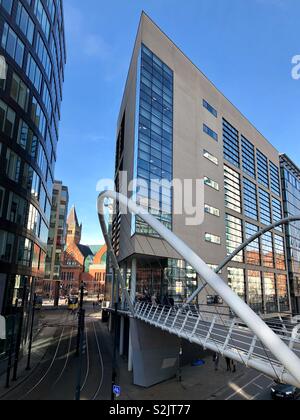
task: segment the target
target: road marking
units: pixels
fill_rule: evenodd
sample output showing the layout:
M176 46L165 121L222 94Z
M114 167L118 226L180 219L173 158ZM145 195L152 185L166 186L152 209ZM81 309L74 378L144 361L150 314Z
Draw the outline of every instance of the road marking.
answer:
M241 395L244 393L246 396L247 394L243 392L248 386L254 383L262 377L265 375L261 374L252 380L247 384L241 388L240 388L235 384L231 383L229 384L233 390L234 388L235 390L235 392L227 398L226 397L226 401L231 399L235 396L239 394Z
M256 383L254 383L252 384L261 390L266 390L264 388Z
M66 369L69 359L69 358L71 351L71 346L73 337L73 333L74 327L72 327L70 337L68 351L67 356L64 367L63 368L60 375L59 376L55 382L53 386L53 387L59 382L63 375Z
M93 326L96 340L98 351L98 353L100 358L101 368L102 374L100 384L97 390L92 399L92 400L96 400L102 387L104 380L104 364L102 355L99 343L95 326L95 322L93 320Z

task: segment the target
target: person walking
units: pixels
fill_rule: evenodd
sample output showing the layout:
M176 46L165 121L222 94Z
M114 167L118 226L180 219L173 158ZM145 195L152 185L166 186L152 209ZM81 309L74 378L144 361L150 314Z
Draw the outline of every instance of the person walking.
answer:
M219 362L220 358L218 353L215 353L213 357L214 367L215 365L215 371L218 371L219 366Z
M226 360L225 358L227 367L227 372L231 372L231 365L232 363L230 358L226 357Z
M235 374L237 370L235 361L232 360L231 365L233 374L234 372Z

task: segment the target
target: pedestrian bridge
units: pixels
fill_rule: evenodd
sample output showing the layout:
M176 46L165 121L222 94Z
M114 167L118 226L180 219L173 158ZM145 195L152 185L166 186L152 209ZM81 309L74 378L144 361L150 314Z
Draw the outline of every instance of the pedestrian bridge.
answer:
M220 354L246 366L255 369L268 375L276 380L294 385L299 387L299 383L273 355L272 353L252 331L248 328L241 319L232 317L231 315L221 314L210 312L196 305L183 305L172 308L160 305L156 306L145 302L140 302L135 305L135 318L148 324L192 343L197 344L204 348ZM276 323L270 321L269 326L292 351L300 358L300 336L298 333L299 327L284 321Z
M299 335L300 327L287 322L278 325L264 322L223 280L217 273L210 269L202 259L184 242L135 202L120 194L112 191L106 191L99 195L98 204L98 214L102 230L111 258L113 266L119 280L129 313L133 321L131 339L134 343L135 349L136 364L140 370L151 372L154 365L158 376L161 369L159 366L169 366L174 359L175 351L171 355L167 355L167 348L175 347L174 340L167 338L175 336L199 345L266 374L275 379L300 388L300 339ZM107 229L104 216L106 199L111 199L118 202L133 214L140 217L159 234L162 239L169 243L198 274L223 300L227 306L227 310L219 314L217 306L212 313L190 303L195 300L202 289L201 285L186 304L178 307L157 306L147 302L140 302L134 305L135 291L133 287L129 296L126 284L116 258ZM222 263L219 267L224 267L232 258L252 241L266 232L277 226L293 221L300 220L299 216L277 222L256 234L246 242ZM152 348L157 361L151 353L151 339L155 343ZM147 325L154 327L151 331L147 330ZM139 383L151 383L142 379ZM160 335L156 330L165 333Z

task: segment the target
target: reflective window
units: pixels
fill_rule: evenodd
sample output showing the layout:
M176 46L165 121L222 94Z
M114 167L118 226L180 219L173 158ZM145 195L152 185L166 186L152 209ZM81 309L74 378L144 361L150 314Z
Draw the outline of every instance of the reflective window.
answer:
M21 161L20 157L14 152L11 149L7 148L6 157L6 176L11 180L17 183L20 181Z
M267 188L269 188L269 177L268 160L266 156L262 154L258 149L257 152L257 162L258 178L258 182Z
M275 234L274 237L275 255L275 259L276 269L284 271L286 270L286 266L285 249L285 242L283 237Z
M241 213L242 209L241 204L241 190L240 175L228 167L224 165L224 180L225 202L226 207L239 213Z
M208 152L209 151L204 150L203 152L203 156L211 162L218 166L219 165L219 161L218 160L215 156Z
M7 13L11 14L12 8L13 0L0 0L0 5L5 9Z
M35 8L34 11L38 21L40 24L47 39L48 40L49 39L50 31L50 23L43 5L41 1L42 0L36 0L35 4Z
M278 312L278 308L277 297L276 288L275 277L274 273L264 273L264 282L265 298L266 312L267 314L271 313Z
M274 258L273 241L273 237L271 232L267 232L269 233L264 234L261 238L262 256L263 264L265 267L274 268Z
M140 89L139 101L140 105L139 112L139 116L137 162L137 176L147 182L148 188L140 190L137 194L137 200L149 199L148 211L170 229L172 228L172 189L166 184L171 182L173 177L173 71L167 66L143 44L141 54L141 69L139 85ZM147 225L141 219L137 218L136 223L136 231L145 234L158 235ZM163 186L158 184L155 180L159 182L163 180L167 181Z
M263 294L262 283L261 272L259 271L251 271L249 270L247 274L248 274L248 303L251 308L256 312L258 313L262 313L264 312L263 301Z
M216 208L209 205L205 204L205 212L208 214L218 217L220 217L220 210Z
M21 30L27 38L31 45L33 43L34 29L34 24L32 20L26 10L23 6L20 1L18 3L16 21L17 25L19 26Z
M17 74L13 73L11 88L11 92L10 95L24 111L27 111L28 107L29 96L30 92L27 86L21 79Z
M243 182L244 188L243 194L244 198L244 210L246 217L256 220L258 220L258 211L257 192L257 188L255 184L248 180L248 179L244 178Z
M265 191L259 188L260 211L260 222L266 225L270 225L271 223L271 209L270 198L270 194Z
M16 194L12 192L10 192L7 213L7 219L9 222L17 224L22 227L25 227L26 220L27 214L27 210L28 206L27 201Z
M40 93L41 92L42 80L42 74L36 62L33 58L29 52L28 54L27 63L26 74L34 86L36 90Z
M14 239L15 239L14 235L5 231L1 230L0 231L0 260L1 262L10 263L12 262L12 255L14 243Z
M218 141L218 134L207 126L206 124L203 124L203 129L204 133L205 133L216 141Z
M208 242L215 244L216 244L220 245L221 243L221 238L218 236L210 233L206 233L205 236L205 241Z
M277 290L279 302L280 310L280 312L287 312L290 310L289 293L288 284L288 280L286 275L281 275L277 274L276 276L277 280Z
M230 215L226 214L226 239L227 255L231 255L238 247L242 245L243 241L243 235L242 220L241 220ZM244 258L243 255L243 251L241 251L241 253L236 256L232 261L241 262L243 262Z
M23 64L24 53L25 47L23 43L16 34L10 27L6 22L4 25L4 27L2 39L2 46L5 50L16 62L21 68Z
M228 271L228 285L241 299L245 301L246 299L246 289L245 278L245 274L243 269L234 268L229 266Z
M10 138L12 138L15 124L15 120L16 116L15 112L9 107L1 100L0 101L0 132L5 134L6 135Z
M210 105L207 101L203 99L203 104L204 108L205 108L213 115L217 118L218 117L218 113L215 108Z
M21 237L19 238L18 249L18 255L17 253L18 259L18 264L28 267L32 266L31 265L33 247L33 243L27 238Z
M254 241L246 248L245 253L245 260L246 264L260 266L261 263L260 258L260 248L259 239L257 239ZM258 226L245 222L245 235L246 235L245 239L247 240L257 233L258 233L259 229Z
M277 166L271 162L270 163L270 174L271 188L272 192L278 196L282 195L281 194L280 179L279 170L278 166Z
M214 181L211 179L207 177L204 177L204 181L205 185L210 187L216 190L217 191L219 191L219 184L215 181Z
M239 134L237 130L229 123L225 120L223 120L223 133L224 155L224 159L228 161L230 163L239 168L240 166L240 153Z
M278 222L283 219L282 210L282 205L280 201L276 199L273 198L272 201L272 205L273 223ZM277 230L282 231L284 227L280 226L276 228Z
M242 147L243 167L243 171L250 176L255 179L256 179L256 175L255 154L255 149L252 143L242 136Z

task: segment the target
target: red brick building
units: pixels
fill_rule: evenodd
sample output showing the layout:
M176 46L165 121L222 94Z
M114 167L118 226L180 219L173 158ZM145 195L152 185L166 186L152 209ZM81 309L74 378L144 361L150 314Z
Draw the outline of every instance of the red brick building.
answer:
M64 252L61 270L61 283L62 293L66 296L70 294L77 294L82 281L85 287L85 291L90 295L99 296L104 293L106 270L106 256L107 250L106 246L90 246L81 244L82 224L79 225L75 207L73 207L68 217L67 223L68 227L67 229L66 248Z

